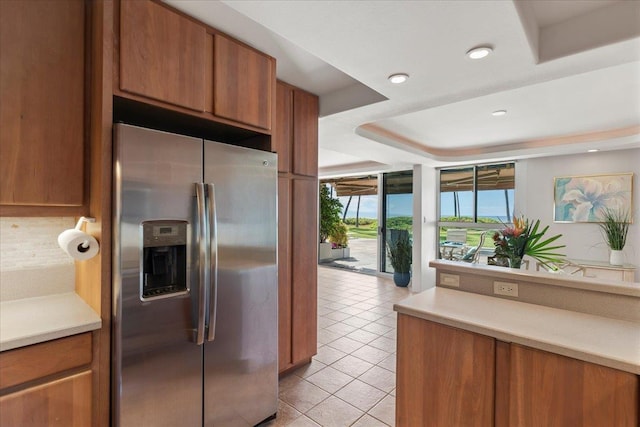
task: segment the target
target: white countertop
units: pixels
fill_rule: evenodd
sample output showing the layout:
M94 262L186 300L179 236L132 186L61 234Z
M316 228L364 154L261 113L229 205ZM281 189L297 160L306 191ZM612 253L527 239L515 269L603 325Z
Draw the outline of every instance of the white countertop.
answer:
M59 294L0 302L0 351L8 350L98 329L101 327L101 318L77 294L71 292Z
M640 323L620 320L482 295L439 287L435 287L410 297L394 305L394 311L492 337L505 342L511 342L640 375Z

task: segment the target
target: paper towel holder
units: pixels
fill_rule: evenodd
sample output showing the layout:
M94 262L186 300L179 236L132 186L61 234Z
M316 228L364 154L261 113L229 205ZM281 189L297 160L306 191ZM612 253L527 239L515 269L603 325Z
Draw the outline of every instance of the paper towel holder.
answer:
M83 231L81 229L84 222L95 222L95 218L81 216L78 221L75 227L76 228L64 230L58 237L58 244L67 254L78 260L86 260L96 255L98 251L99 245L95 238ZM74 243L73 247L67 247L67 240L72 239L75 237L77 241L79 233L81 239L80 243Z
M89 223L93 223L95 222L95 218L91 217L87 217L81 216L78 221L74 229L82 231L81 229L83 224L83 223L87 222ZM89 242L87 241L78 247L79 252L85 252L89 250Z

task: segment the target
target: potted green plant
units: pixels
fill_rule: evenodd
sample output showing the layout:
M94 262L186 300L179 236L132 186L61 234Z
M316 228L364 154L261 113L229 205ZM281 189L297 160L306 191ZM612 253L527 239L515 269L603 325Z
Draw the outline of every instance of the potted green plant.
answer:
M405 287L409 284L412 259L412 245L410 240L408 231L404 230L390 230L390 238L387 244L388 253L391 265L394 270L394 283L398 286Z
M331 249L332 251L332 244L326 241L330 235L335 232L341 222L340 214L343 206L339 199L331 197L330 188L327 184L320 184L319 195L320 214L319 229L319 260L327 260L332 258Z
M348 228L344 222L340 221L334 228L327 239L331 242L331 248L332 258L336 259L347 258L349 257L350 253L348 246Z
M630 215L628 211L614 210L607 208L601 210L602 221L599 225L602 231L606 243L610 249L610 264L615 265L624 265L624 257L623 250L625 245L630 223Z

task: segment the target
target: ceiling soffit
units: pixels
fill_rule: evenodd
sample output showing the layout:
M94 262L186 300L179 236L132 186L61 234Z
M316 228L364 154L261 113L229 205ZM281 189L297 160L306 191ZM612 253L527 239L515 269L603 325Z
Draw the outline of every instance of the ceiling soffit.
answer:
M532 115L524 119L533 126L517 135L512 129L491 133L473 126L466 128L457 123L455 114L450 115L445 137L434 140L424 122L394 123L408 115L425 111L443 111L452 104L500 93L507 100L522 99L516 89L563 78L572 79L579 74L640 61L640 1L601 0L595 9L592 1L466 1L444 2L384 1L226 1L222 3L283 40L372 90L368 95L356 94L344 86L324 91L321 97L320 147L358 157L361 161L345 158L352 166L383 162L393 168L399 164L499 160L516 156L534 156L566 154L582 151L588 143L597 141L611 149L640 147L637 127L640 123L624 121L636 107L610 100L614 107L600 109L589 101L576 98L573 107L593 105L585 111L569 107L569 121L600 124L592 128L570 126L554 128L548 122L560 114ZM495 53L483 62L474 62L464 56L464 52L477 44L491 44ZM627 77L623 79L602 77L592 88L600 88L612 82L633 89L640 77ZM396 86L388 84L387 76L400 71L411 74L407 84ZM481 139L466 141L454 134L461 129L472 135L486 135ZM551 96L570 99L583 91L573 89L567 92L554 92ZM321 161L320 170L346 170L348 164L330 163L326 169ZM177 7L210 2L168 0ZM534 99L528 102L533 110L544 111L543 105ZM603 110L613 111L614 121L600 119ZM260 40L249 34L244 41L257 47ZM491 100L484 99L478 107L490 112ZM446 141L457 141L453 150ZM558 7L572 8L560 13ZM278 69L278 77L288 82ZM596 103L604 98L595 95Z
M640 125L583 134L569 135L531 140L526 140L501 145L452 149L429 147L373 124L367 124L357 128L357 133L384 144L396 147L404 147L406 151L435 160L446 161L486 159L501 153L507 156L521 156L542 149L550 147L580 145L593 142L606 141L610 144L611 148L620 149L637 147L640 135Z

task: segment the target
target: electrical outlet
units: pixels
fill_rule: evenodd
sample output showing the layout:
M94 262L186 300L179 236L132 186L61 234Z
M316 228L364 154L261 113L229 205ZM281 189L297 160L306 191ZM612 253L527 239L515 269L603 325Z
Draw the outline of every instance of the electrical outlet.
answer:
M518 297L518 284L516 283L506 282L494 281L494 294L509 296L514 297Z
M457 275L449 274L445 273L441 273L440 276L440 284L445 286L454 287L458 287L460 286L459 281L459 276Z

